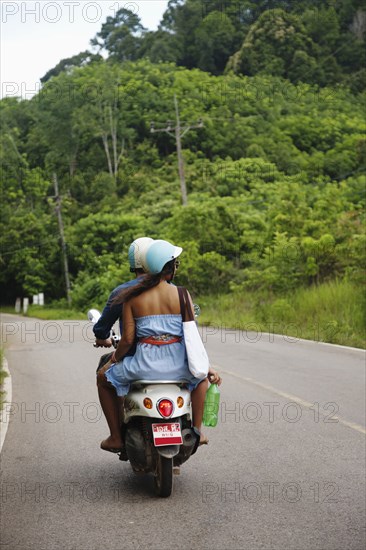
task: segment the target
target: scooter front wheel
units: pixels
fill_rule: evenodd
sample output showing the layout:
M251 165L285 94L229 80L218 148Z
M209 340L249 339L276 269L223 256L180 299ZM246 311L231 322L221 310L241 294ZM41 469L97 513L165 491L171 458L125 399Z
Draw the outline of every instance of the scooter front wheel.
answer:
M157 465L154 480L155 491L157 496L164 497L168 497L171 495L173 483L173 458L168 458L164 457L159 454L157 458Z

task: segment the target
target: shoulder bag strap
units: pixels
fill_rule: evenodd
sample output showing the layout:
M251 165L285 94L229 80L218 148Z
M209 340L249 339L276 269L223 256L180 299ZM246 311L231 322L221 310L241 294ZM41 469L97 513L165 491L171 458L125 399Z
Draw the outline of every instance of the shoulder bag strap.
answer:
M186 310L184 296L184 291L183 287L178 287L178 291L180 304L180 312L182 317L182 321L185 322L186 318Z

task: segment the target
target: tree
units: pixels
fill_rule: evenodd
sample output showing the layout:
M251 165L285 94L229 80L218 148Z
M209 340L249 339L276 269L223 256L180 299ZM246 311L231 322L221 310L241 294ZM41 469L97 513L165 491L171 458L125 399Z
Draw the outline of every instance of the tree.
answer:
M140 51L144 34L146 30L143 26L138 15L127 9L121 8L116 13L115 17L108 17L101 30L91 41L92 46L97 46L108 51L111 59L120 61L131 60L137 60L140 56Z
M133 124L129 125L133 115L129 109L132 99L123 91L122 77L117 65L101 62L98 66L90 67L88 71L78 76L75 82L77 89L83 90L88 86L94 89L93 95L85 102L79 100L78 105L74 112L74 120L77 121L77 126L92 137L101 140L107 163L109 173L116 181L119 168L122 158L126 151L128 142L134 135Z
M81 145L81 132L79 127L75 122L73 115L77 102L78 91L74 86L74 71L70 75L63 71L56 76L46 82L39 94L31 100L37 122L31 130L29 138L33 141L46 142L46 152L43 160L44 164L50 171L56 170L58 174L66 175L72 179L76 170L79 150Z
M178 37L174 34L172 34L165 30L159 29L157 31L145 33L142 40L140 52L141 57L145 57L149 58L151 62L155 63L162 62L171 62L176 63L182 54L181 44Z
M202 70L207 71L213 74L220 74L224 71L227 60L232 50L233 39L235 30L230 20L226 15L216 11L211 13L205 17L200 25L195 32L195 40L197 51L197 66Z
M86 65L95 61L100 61L103 57L99 54L94 54L87 50L69 58L62 59L56 66L48 71L40 80L44 84L53 77L59 75L63 71L70 73L74 67L82 67Z
M238 73L250 75L261 73L276 75L295 81L312 82L316 75L317 65L316 61L318 50L315 44L307 34L305 29L298 16L289 14L281 9L265 11L251 27L240 50L230 58L226 69ZM301 66L300 72L298 68L299 62Z

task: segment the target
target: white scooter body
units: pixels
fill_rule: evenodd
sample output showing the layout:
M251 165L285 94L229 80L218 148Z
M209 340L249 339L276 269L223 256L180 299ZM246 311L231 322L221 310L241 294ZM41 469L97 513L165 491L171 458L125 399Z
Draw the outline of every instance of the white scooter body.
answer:
M124 399L124 423L126 424L134 417L144 417L161 420L169 421L186 415L191 421L191 398L190 393L184 386L182 381L173 381L159 380L155 381L141 380L133 383L129 392ZM159 411L158 404L163 399L167 399L173 403L173 410L171 415L167 416L163 416ZM146 407L144 401L148 397L151 401L150 408Z

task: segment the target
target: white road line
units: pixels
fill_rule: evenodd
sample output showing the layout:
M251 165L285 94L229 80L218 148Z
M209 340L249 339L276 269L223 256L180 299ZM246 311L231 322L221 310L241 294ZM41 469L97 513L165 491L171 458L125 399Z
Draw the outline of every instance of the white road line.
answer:
M300 342L318 344L325 346L328 346L345 350L357 351L362 353L365 354L366 350L366 349L362 348L358 348L354 347L331 343L325 342L318 340L314 340L294 337L294 336L278 334L276 333L269 333L263 332L262 335L274 336L282 338L292 338L294 339L294 343Z
M4 379L3 390L5 393L4 403L4 407L7 402L11 404L12 400L12 381L11 376L6 358L4 356L3 363L3 370L9 375ZM9 416L7 413L5 416L5 421L3 417L4 415L4 408L0 412L0 452L1 452L5 439L8 427L9 421Z
M217 365L213 365L213 368L217 369L220 373L224 373L260 388L270 392L274 394L289 400L297 403L305 408L312 409L314 408L314 403L311 403L299 397L282 391L269 385L264 384L253 379L249 377L244 376L222 368ZM345 420L338 416L332 415L332 419L337 420L341 424L350 428L362 434L366 434L366 430L363 426L356 423ZM328 416L328 414L326 415L319 412L323 417Z

